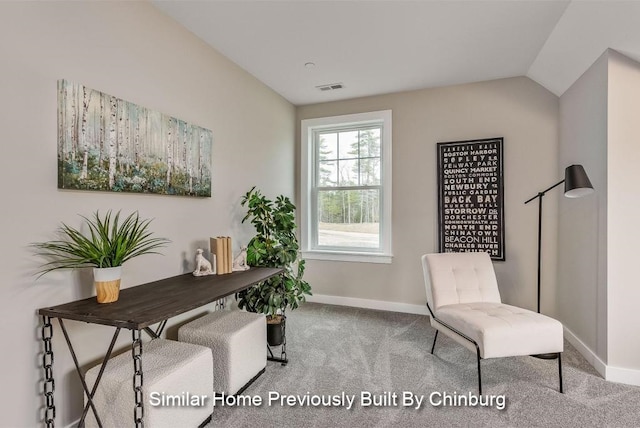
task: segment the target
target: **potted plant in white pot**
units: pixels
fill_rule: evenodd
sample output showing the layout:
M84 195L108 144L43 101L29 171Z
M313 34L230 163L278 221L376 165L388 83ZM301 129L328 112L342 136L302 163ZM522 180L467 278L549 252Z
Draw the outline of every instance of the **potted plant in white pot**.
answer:
M243 198L241 204L247 206L248 212L243 221L250 220L257 232L247 245L247 265L254 266L275 267L284 269L283 273L268 279L238 294L238 308L267 315L267 337L269 345L276 346L282 343L285 318L284 313L287 308L294 309L298 308L299 304L305 302L305 295L311 295L311 287L303 278L305 267L305 261L299 257L299 247L295 231L295 207L287 197L281 195L276 198L275 202L268 199L253 187Z
M81 215L84 220L88 230L84 234L79 230L63 223L58 230L62 239L32 244L37 254L49 260L40 271L40 275L59 269L73 269L89 267L93 267L94 279L98 303L110 303L118 300L120 285L122 264L135 257L145 254L159 254L156 250L171 241L164 238L154 238L149 230L150 219L141 220L137 211L128 216L120 223L120 212L113 214L110 209L103 217L96 211L91 219Z

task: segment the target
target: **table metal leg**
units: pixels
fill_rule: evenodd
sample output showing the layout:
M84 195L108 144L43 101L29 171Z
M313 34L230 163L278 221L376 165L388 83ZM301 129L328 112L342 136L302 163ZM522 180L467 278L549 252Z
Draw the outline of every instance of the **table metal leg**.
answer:
M97 378L90 392L88 388L71 342L65 326L62 319L58 319L63 333L76 368L77 373L79 377L85 393L87 397L87 403L84 408L83 413L79 422L78 425L80 427L84 426L84 422L90 406L100 428L102 428L102 423L95 406L93 402L93 398L105 369L120 331L120 328L117 328L113 336L106 355L103 360Z
M141 330L132 330L132 354L134 366L133 387L135 401L134 412L134 422L136 428L144 428L144 414L143 389L142 354L143 350L141 338Z
M156 331L153 331L150 327L146 327L143 329L151 338L152 339L158 339L162 333L166 325L167 321L168 320L165 320L160 323L156 329Z
M150 327L146 327L141 331L145 331L148 334L151 339L155 339L159 338L155 331L153 331Z
M44 421L47 428L54 428L55 424L55 418L56 414L54 401L55 383L52 370L54 359L51 342L53 331L50 316L42 316L43 325L41 330L43 345L44 343L44 352L42 358L42 365L45 373L45 377L43 387L43 393L45 400L45 406Z
M163 332L165 328L167 323L167 319L166 319L160 323L155 331L156 337L160 337L160 336Z

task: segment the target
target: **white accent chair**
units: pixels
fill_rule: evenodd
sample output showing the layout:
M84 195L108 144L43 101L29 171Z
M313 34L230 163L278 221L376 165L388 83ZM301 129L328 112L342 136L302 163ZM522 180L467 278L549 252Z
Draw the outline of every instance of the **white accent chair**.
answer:
M477 355L477 363L479 394L482 394L481 369L480 359L504 357L548 354L557 355L559 375L559 391L563 392L561 356L563 349L563 326L559 321L538 313L502 303L492 262L488 254L483 252L453 253L427 254L422 256L428 308L431 315L431 324L436 330L431 352L433 354L438 333L442 332Z

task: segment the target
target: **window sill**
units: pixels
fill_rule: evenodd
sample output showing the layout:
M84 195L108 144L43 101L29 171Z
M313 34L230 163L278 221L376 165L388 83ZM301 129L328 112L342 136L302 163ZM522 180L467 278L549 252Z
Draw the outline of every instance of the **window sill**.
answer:
M338 261L347 262L376 263L385 264L391 264L393 257L391 254L372 253L352 252L319 250L313 250L311 251L303 251L301 256L305 259L312 260Z

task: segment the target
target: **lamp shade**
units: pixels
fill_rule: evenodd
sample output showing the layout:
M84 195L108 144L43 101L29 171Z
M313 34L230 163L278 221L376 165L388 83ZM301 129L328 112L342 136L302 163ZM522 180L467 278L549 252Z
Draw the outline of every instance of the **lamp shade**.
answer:
M593 187L582 165L574 165L568 166L565 170L565 188L564 193L566 197L573 198L578 198L589 194L594 191Z

